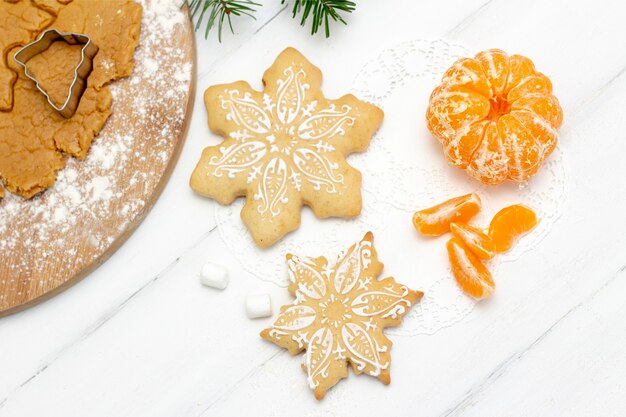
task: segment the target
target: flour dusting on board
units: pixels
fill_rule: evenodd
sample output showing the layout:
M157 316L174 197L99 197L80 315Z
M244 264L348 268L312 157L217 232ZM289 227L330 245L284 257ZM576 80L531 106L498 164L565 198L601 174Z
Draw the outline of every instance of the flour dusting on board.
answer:
M181 49L179 40L188 15L172 0L140 0L143 10L140 44L135 53L135 68L131 77L113 83L110 87L113 97L112 115L94 142L86 159L82 162L68 157L65 169L61 170L53 187L32 200L25 200L8 192L0 203L0 288L0 311L6 307L7 288L19 294L27 288L33 293L33 287L40 287L40 293L55 287L76 271L88 266L116 240L129 224L139 218L170 160L183 127L192 72L188 51ZM117 227L111 228L112 218ZM37 277L34 283L31 277Z

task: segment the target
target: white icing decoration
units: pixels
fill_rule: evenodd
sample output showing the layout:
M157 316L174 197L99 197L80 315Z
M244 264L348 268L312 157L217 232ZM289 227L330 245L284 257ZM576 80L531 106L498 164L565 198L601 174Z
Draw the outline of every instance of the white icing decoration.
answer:
M298 128L298 133L301 139L312 140L324 138L330 138L338 134L343 136L345 132L342 128L345 123L352 127L356 118L347 116L350 112L351 108L346 105L342 106L342 112L335 111L335 106L331 104L330 109L320 111L319 113L312 115L307 119L302 122Z
M258 208L259 214L264 214L269 210L272 216L277 216L280 212L279 203L288 203L288 199L285 195L288 182L287 179L287 167L285 162L280 158L274 158L267 164L257 191L254 198L262 201L262 205Z
M402 287L402 293L397 293L391 288L386 288L385 291L375 291L363 293L354 299L351 305L355 314L366 317L379 315L384 318L388 317L395 318L404 314L410 307L410 303L403 298L407 295L408 291L407 287Z
M368 332L357 324L349 322L344 325L341 332L343 341L348 350L352 353L351 357L351 361L356 364L359 371L363 371L368 363L375 368L368 373L373 376L379 376L381 370L385 369L389 366L389 362L381 363L380 353L387 351L386 347L379 347L375 340L371 338Z
M231 179L241 173L245 175L248 185L260 178L254 198L262 203L257 210L264 216L275 217L282 213L282 206L288 203L289 189L302 190L303 181L313 185L313 190L329 193L337 193L345 178L337 172L339 165L331 161L327 154L336 150L329 140L346 134L346 127L354 125L357 116L350 105L342 105L339 110L333 103L321 109L318 100L307 99L308 84L304 82L307 76L306 71L295 63L283 70L284 77L276 81L277 86L276 103L270 95L264 93L260 99L253 93L226 88L219 98L221 108L227 111L225 118L236 126L227 136L239 143L220 148L220 156L210 158L208 175L220 177L225 173Z
M280 121L285 124L290 124L300 112L306 89L309 89L309 84L301 84L301 78L305 78L306 74L302 68L298 72L294 73L293 67L289 66L283 71L287 78L283 80L279 79L277 82L278 86L277 109L277 114Z
M319 380L328 377L328 371L331 364L332 354L335 349L333 349L333 333L327 328L322 327L314 333L310 340L304 360L305 367L308 373L308 380L310 388L316 388L319 384Z
M218 177L222 177L222 172L226 172L229 178L234 178L235 174L243 171L260 161L266 153L265 145L261 142L253 141L239 144L234 144L227 148L219 148L222 155L219 159L215 156L211 158L209 163L216 166L213 174Z
M243 99L239 98L240 92L236 90L230 90L226 93L230 96L229 100L222 99L221 104L223 109L229 110L226 119L234 122L245 129L258 134L268 133L271 126L271 122L269 117L261 107L255 102L250 93L245 93Z
M383 326L399 322L400 316L407 312L411 305L408 288L390 279L381 282L368 274L368 268L376 261L372 241L364 239L343 252L334 266L322 259L302 258L292 255L288 259L290 289L297 296L294 304L284 309L268 333L276 341L296 342L299 349L307 349L303 364L309 376L308 382L312 388L318 387L321 380L327 377L333 367L344 366L341 361L351 361L358 371L377 376L390 365L387 356L381 354L388 351L387 340L383 337L380 345L377 340L382 334Z
M280 330L284 332L295 331L304 329L312 324L316 318L316 311L312 308L308 306L290 306L281 313L275 322L274 327L276 330Z
M371 242L367 241L362 241L352 247L350 251L338 263L334 281L336 291L341 294L346 294L350 292L357 283L361 271L369 265L362 262L362 258L368 259L372 252L368 249L371 247Z
M334 184L343 183L343 176L339 174L335 177L333 171L338 168L338 165L333 163L327 158L307 148L301 148L294 151L293 159L296 166L314 186L314 190L320 190L321 186L325 186L326 192L334 194L337 190Z
M326 284L322 275L315 268L315 264L307 258L302 259L296 256L292 256L288 263L290 281L294 283L298 282L298 290L309 298L318 299L322 298L326 292Z

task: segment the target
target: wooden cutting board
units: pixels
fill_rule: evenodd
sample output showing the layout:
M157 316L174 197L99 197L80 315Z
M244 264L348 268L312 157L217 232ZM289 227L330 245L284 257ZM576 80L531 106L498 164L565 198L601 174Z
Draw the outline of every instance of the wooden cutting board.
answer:
M10 194L0 201L0 317L20 310L49 298L80 280L104 262L131 234L145 217L162 191L173 169L185 138L195 95L195 46L193 29L186 8L166 10L158 1L140 0L144 7L140 43L135 55L135 67L132 77L112 83L113 113L94 142L86 160L80 162L69 157L66 167L60 172L54 187L29 201Z

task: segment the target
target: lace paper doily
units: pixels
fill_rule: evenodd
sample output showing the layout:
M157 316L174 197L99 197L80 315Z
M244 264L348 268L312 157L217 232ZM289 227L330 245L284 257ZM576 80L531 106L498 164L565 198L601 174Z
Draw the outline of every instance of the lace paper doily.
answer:
M483 210L473 223L485 227L495 212L509 204L524 203L536 210L542 221L533 232L521 240L510 252L498 256L488 264L496 281L506 278L498 276L499 264L515 260L538 244L548 233L560 215L565 195L565 175L562 152L557 149L530 183L523 187L513 183L506 183L498 187L488 187L472 179L462 171L447 165L440 146L427 130L424 116L431 91L439 82L444 71L459 57L474 55L463 47L442 41L417 40L400 44L385 50L362 68L355 78L352 91L357 97L380 106L385 112L385 120L366 152L349 156L348 162L363 173L363 212L354 220L334 219L316 220L308 209L304 209L300 228L269 249L258 249L242 222L239 214L244 203L242 199L229 206L218 206L214 212L220 236L246 270L260 279L287 287L286 253L334 258L342 248L360 239L366 231L371 230L374 234L380 258L386 265L384 276L392 275L400 282L425 293L424 297L405 318L402 327L388 330L390 334L414 335L432 334L461 320L472 311L475 302L461 292L451 275L445 245L448 237L434 239L421 237L414 231L411 220L414 211L464 193L477 192L483 201ZM559 140L563 140L569 133L563 129Z

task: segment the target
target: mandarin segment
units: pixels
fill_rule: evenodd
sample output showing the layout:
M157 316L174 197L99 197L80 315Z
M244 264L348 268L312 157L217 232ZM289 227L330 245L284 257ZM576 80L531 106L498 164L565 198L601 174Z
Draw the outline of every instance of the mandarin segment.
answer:
M482 120L489 114L490 108L489 100L483 96L471 90L462 87L458 87L454 90L443 89L433 96L427 112L427 120L429 129L441 132L440 138L443 143L455 137L458 131L462 131L467 128L473 123Z
M454 198L429 208L418 211L413 215L413 223L416 230L421 234L429 236L439 236L450 231L450 223L455 222L467 222L479 212L481 208L481 201L478 195L472 193Z
M460 223L454 222L450 224L450 230L454 237L458 238L461 241L476 255L480 258L485 260L493 258L496 253L495 245L491 238L479 228L470 225L466 223L458 222Z
M460 288L467 294L478 300L490 297L495 289L495 284L489 271L478 257L465 246L462 241L453 236L447 243L447 249L452 272L455 279Z
M535 67L532 61L526 57L519 55L512 55L509 59L509 63L510 67L507 82L507 86L515 86L509 89L506 97L507 101L514 101L511 96L511 91L517 88L518 85L526 80L535 73Z
M467 167L467 172L475 178L486 184L495 185L502 183L507 177L509 160L499 134L497 124L492 122L487 127L483 139L478 148L474 153L470 162Z
M509 206L504 208L497 213L492 220L489 227L489 235L495 245L497 254L510 250L515 243L524 235L530 231L537 225L538 221L536 214L532 209L520 204Z
M503 93L506 86L509 73L509 58L505 51L497 49L490 49L477 54L475 58L481 65L488 79L491 86L491 93L493 96L497 96Z
M465 58L461 58L450 67L444 74L442 81L442 85L453 86L464 86L484 96L488 96L491 90L491 86L481 65L476 60Z
M528 131L534 139L544 147L543 152L545 154L550 154L555 148L557 143L558 137L557 129L555 128L547 122L530 111L526 110L513 110L509 115L516 118Z
M519 181L527 180L531 176L539 169L541 155L543 148L534 138L530 132L518 119L511 115L504 115L498 121L498 130L503 143L505 152L508 159L509 178Z
M506 98L508 102L513 103L520 98L535 94L544 96L552 94L552 84L548 77L540 73L536 73L528 76L523 79L508 91L507 98Z
M444 151L448 161L453 165L465 169L470 162L476 150L482 142L486 127L490 124L486 120L485 122L475 123L470 125L466 134L462 135L457 135L445 144L444 145Z
M444 73L441 84L435 88L431 96L426 115L428 129L441 143L447 160L451 165L464 170L471 176L486 184L497 185L507 180L523 182L538 172L543 162L554 150L558 141L557 130L563 122L563 114L558 100L552 93L552 84L549 78L537 70L530 59L520 55L508 56L504 51L494 49L480 52L473 58L461 58Z
M527 110L541 118L556 129L561 126L563 117L561 108L557 98L553 96L534 95L530 96L525 96L520 98L513 103L510 110Z

